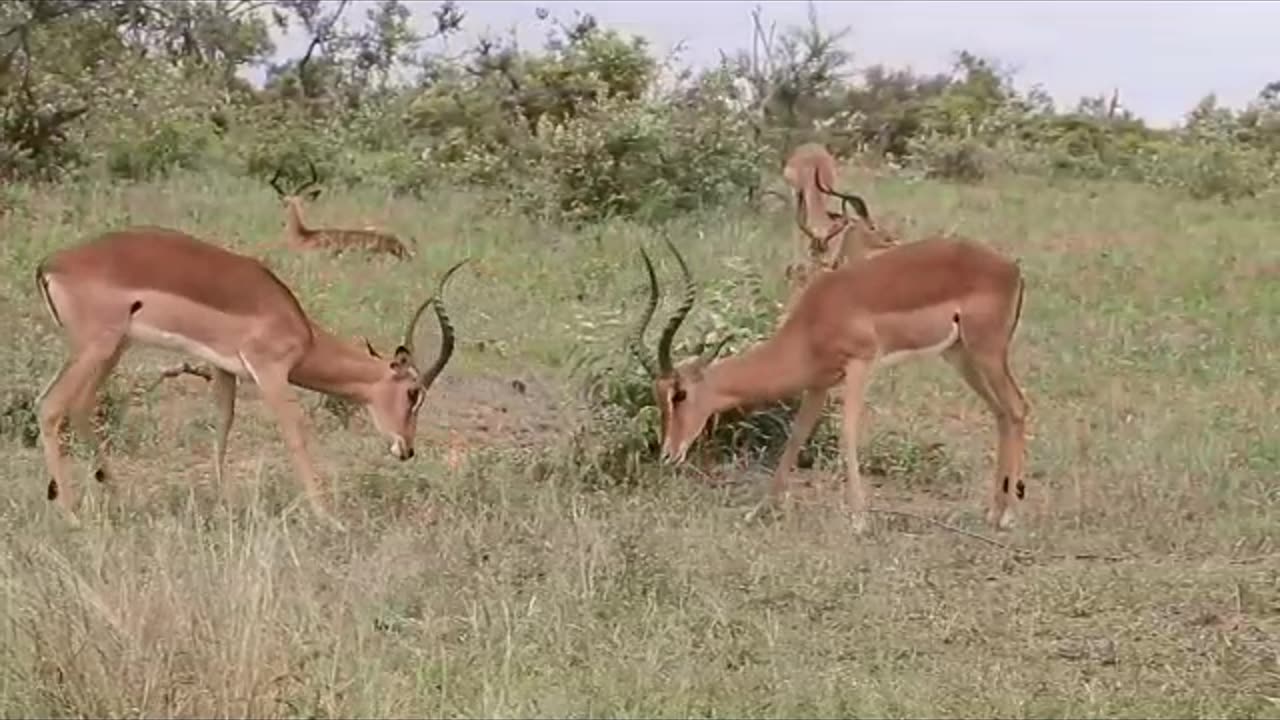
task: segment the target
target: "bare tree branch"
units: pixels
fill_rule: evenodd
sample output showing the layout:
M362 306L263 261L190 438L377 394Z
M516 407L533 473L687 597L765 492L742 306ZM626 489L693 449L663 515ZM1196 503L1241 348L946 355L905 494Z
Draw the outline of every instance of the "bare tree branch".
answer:
M313 36L304 55L298 62L297 71L303 92L304 97L310 98L315 96L314 87L307 73L307 68L317 48L331 40L333 31L351 0L339 0L338 7L326 22L316 24L312 30Z

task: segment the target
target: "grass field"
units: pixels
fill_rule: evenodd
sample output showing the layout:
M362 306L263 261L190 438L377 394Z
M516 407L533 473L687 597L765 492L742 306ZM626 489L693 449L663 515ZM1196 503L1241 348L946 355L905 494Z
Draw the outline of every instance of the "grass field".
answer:
M1024 557L917 520L879 516L869 537L854 536L839 508L836 470L809 470L811 501L773 523L743 523L772 466L741 463L720 472L732 482L710 484L700 472L653 467L633 486L599 490L570 479L561 448L580 415L565 370L577 312L638 305L643 281L635 247L654 238L623 222L578 233L507 216L466 195L390 200L378 191L329 192L309 209L311 224L379 224L416 238L420 252L412 264L292 255L280 245L281 213L271 190L247 180L194 176L143 186L81 186L19 194L19 208L1 220L5 348L0 356L0 398L7 404L0 503L0 716L649 716L1280 717L1280 214L1264 202L1227 209L1128 186L1054 185L1026 178L973 188L852 175L841 183L864 194L874 211L910 218L908 237L951 226L1019 258L1029 283L1013 364L1032 405L1028 490L1017 528L999 539L1036 554ZM145 387L168 357L135 349L113 379L113 417L115 484L94 487L78 446L83 529L69 530L44 496L47 476L22 403L50 377L65 352L31 282L33 266L46 252L126 223L171 225L266 258L322 324L385 349L397 342L409 311L448 263L472 255L447 292L460 347L425 405L417 459L397 463L362 415L347 430L309 394L315 450L350 532L340 536L311 521L273 422L243 385L225 498L212 484L212 405L199 378ZM927 458L888 463L872 501L981 532L982 491L994 459L995 426L982 405L942 361L903 365L876 378L868 399L864 444L928 449ZM709 212L672 229L698 275L726 277L733 255L762 271L781 298L791 219L779 208L761 213ZM654 244L666 279L674 267Z

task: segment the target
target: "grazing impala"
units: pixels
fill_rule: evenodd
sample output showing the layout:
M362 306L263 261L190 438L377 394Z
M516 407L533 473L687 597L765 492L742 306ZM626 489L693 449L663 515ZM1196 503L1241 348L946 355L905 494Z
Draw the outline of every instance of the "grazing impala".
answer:
M711 415L728 409L783 399L801 393L802 400L771 484L770 499L786 497L787 478L821 414L828 389L843 383L843 447L847 470L843 495L857 527L863 528L869 495L858 470L857 447L859 422L866 386L877 369L914 356L943 355L994 414L998 430L998 460L986 520L1002 530L1012 524L1011 490L1020 501L1025 493L1023 471L1028 405L1009 367L1009 347L1021 313L1024 283L1017 265L979 244L959 239L935 237L900 246L814 277L774 335L736 355L717 359L724 342L709 353L674 366L671 355L673 337L694 305L695 291L687 265L670 240L666 241L684 276L685 298L664 329L657 346L657 369L644 348L643 334L658 303L658 285L649 255L640 250L650 284L650 300L630 341L631 349L654 378L653 391L661 413L662 455L667 462L680 463Z
M799 254L812 264L820 263L831 266L836 259L832 257L830 242L844 231L850 222L845 207L851 203L864 222L874 227L864 201L860 197L835 191L837 176L836 161L822 144L806 143L796 148L789 157L783 171L784 179L794 189L797 223L803 236L809 239L807 246L801 240L797 248ZM842 212L837 214L827 210L824 195L840 198Z
M893 234L880 227L871 217L865 201L859 196L833 190L822 182L819 172L815 171L812 185L818 192L841 199L841 213L823 210L827 227L820 233L813 231L807 212L808 201L804 195L798 195L795 221L798 228L809 240L808 253L805 261L788 267L788 278L794 270L803 272L803 279L820 270L834 269L850 260L857 259L895 246L897 242ZM847 211L849 205L855 209L855 216L850 216ZM831 241L838 237L840 241L833 246ZM804 287L802 281L796 287Z
M802 144L794 149L788 157L783 170L784 179L793 190L797 206L802 209L803 225L810 227L819 227L828 224L824 200L819 193L819 183L828 188L833 188L837 182L837 166L835 160L823 144L814 142Z
M318 475L308 451L303 418L290 385L343 397L366 407L377 430L389 440L392 454L403 461L413 457L417 417L426 393L453 354L454 334L441 298L446 281L466 259L445 271L435 294L423 301L412 315L401 344L388 360L381 357L366 340L362 348L339 339L312 321L288 287L260 262L168 228L137 227L103 234L79 246L58 251L39 264L34 275L46 308L69 339L70 355L40 396L39 423L47 468L52 475L47 496L58 503L75 524L75 500L58 431L65 417L86 441L95 442L95 479L107 480L103 435L89 421L96 404L96 392L131 342L175 350L211 364L212 388L219 415L215 437L214 476L221 485L228 434L233 422L237 379L251 379L277 420L297 474L317 515L337 525L322 501ZM419 317L432 304L442 335L439 355L431 366L420 370L413 345Z
M409 256L409 252L402 241L393 235L369 229L308 228L304 222L301 208L304 190L308 200L314 201L322 190L316 186L319 179L314 163L308 162L312 178L287 194L278 183L281 171L279 167L269 182L286 207L286 237L290 246L303 250L324 249L337 253L352 249L356 249L374 253L388 254L403 260Z
M846 263L868 257L896 246L897 241L893 234L880 227L871 218L866 204L860 196L841 193L825 186L816 172L813 187L825 194L841 199L841 213L824 211L829 227L820 235L811 229L806 220L806 199L801 195L797 200L796 222L800 232L809 238L808 256L804 260L789 264L784 272L790 290L778 323L783 322L807 285L816 274L838 268ZM857 216L850 217L846 209L852 204ZM838 237L840 241L833 245L831 241Z

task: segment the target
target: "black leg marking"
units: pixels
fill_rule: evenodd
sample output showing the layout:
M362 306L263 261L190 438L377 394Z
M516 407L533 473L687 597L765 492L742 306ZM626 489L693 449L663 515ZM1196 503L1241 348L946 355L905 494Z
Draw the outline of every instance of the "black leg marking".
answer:
M47 499L50 501L54 501L58 497L59 491L58 485L56 481L51 479L48 484L47 489Z
M1016 497L1020 500L1024 499L1026 490L1024 482L1020 479L1016 484Z
M953 322L957 324L960 322L960 315L957 311L953 316Z
M136 314L142 307L142 302L135 300L130 307L130 315Z
M1010 489L1010 479L1007 475L1003 479L1002 487L1002 491L1004 494L1008 494Z

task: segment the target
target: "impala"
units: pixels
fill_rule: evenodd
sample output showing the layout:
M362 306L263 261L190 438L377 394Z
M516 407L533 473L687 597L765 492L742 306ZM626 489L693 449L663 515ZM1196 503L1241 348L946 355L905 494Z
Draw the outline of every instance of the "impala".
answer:
M783 171L784 180L794 189L797 223L803 235L810 239L806 248L801 242L800 252L810 263L821 262L831 266L830 241L842 233L850 223L845 207L851 203L861 219L874 229L865 203L860 197L833 190L837 178L836 161L823 145L816 143L806 143L796 148L788 158ZM828 211L823 195L840 198L842 212L838 214Z
M308 201L314 201L322 190L316 185L319 179L314 163L308 162L311 178L287 194L278 183L282 171L279 167L269 182L285 206L286 216L285 232L288 245L302 250L325 249L338 253L352 248L375 253L389 254L399 259L406 259L410 254L403 242L396 236L370 229L307 228L302 213L302 201L304 190Z
M401 461L413 457L417 417L428 389L451 359L455 336L441 298L446 282L467 259L452 266L442 276L437 291L415 308L402 342L386 360L366 340L363 347L344 342L311 320L289 288L261 262L168 228L136 227L103 234L78 246L57 251L39 264L34 275L47 310L69 340L70 354L39 397L39 423L46 465L51 475L47 493L76 525L75 499L58 430L66 417L83 439L94 444L94 478L106 481L105 436L89 421L96 405L97 390L132 342L173 350L209 363L218 418L214 441L214 476L222 484L227 440L233 422L238 379L251 380L277 421L297 475L317 516L341 528L322 502L318 475L307 447L307 435L292 385L351 400L367 409L377 430L390 441L390 452ZM435 361L423 370L418 364L413 341L420 317L432 305L441 331L441 348Z
M812 187L821 193L841 199L841 213L823 209L827 227L820 233L813 231L812 221L807 210L809 201L804 195L798 195L795 220L798 228L809 240L807 258L808 266L834 269L846 261L895 246L897 242L893 234L882 228L872 219L866 202L859 196L836 191L823 183L819 172L815 171ZM848 209L852 205L856 216L849 216ZM833 246L831 241L838 237L840 241Z
M868 207L861 197L842 193L825 186L821 179L820 171L815 171L813 186L817 191L841 199L841 213L824 211L829 227L820 235L812 230L806 216L807 201L803 195L797 198L796 224L801 232L810 239L807 258L786 266L785 275L790 289L780 322L786 318L804 288L816 273L834 269L848 262L858 260L896 246L897 241L893 234L880 227L871 219ZM849 217L847 209L851 204L857 215ZM838 237L840 241L832 245L831 241Z
M942 355L986 404L995 418L998 431L997 471L990 490L986 521L1003 530L1012 525L1011 491L1020 501L1025 495L1023 472L1028 404L1009 367L1009 347L1021 313L1024 283L1018 266L984 246L962 239L934 237L896 247L838 269L818 273L799 295L792 310L771 337L733 356L716 358L725 341L706 354L675 365L670 357L673 338L695 303L695 289L688 267L670 240L665 241L684 275L685 297L659 337L656 369L642 339L658 302L658 285L648 253L640 251L650 284L650 300L629 342L633 352L653 378L653 392L660 411L662 455L665 462L680 463L712 415L733 408L751 406L801 394L801 402L772 480L769 498L776 501L787 497L787 477L820 416L828 389L843 385L844 500L859 530L864 528L869 493L859 473L857 447L860 415L868 382L878 369L915 356Z
M788 157L783 170L783 177L794 193L796 202L804 220L804 225L814 227L826 224L825 204L819 194L818 181L829 188L834 187L837 181L837 166L835 160L823 144L813 142L802 144L795 148Z

